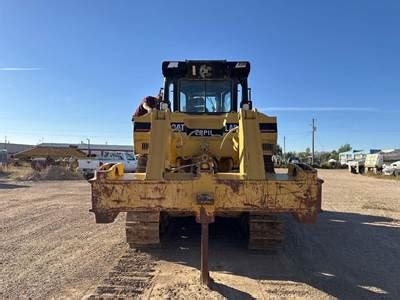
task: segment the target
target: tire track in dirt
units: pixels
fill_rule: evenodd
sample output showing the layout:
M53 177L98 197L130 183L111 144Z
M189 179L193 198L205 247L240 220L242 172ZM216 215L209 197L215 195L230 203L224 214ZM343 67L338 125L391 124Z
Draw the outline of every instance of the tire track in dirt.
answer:
M116 265L100 285L96 289L94 293L86 298L89 299L98 299L122 297L135 298L144 293L151 283L151 281L154 276L154 269L155 263L153 259L149 254L137 251L133 249L128 249L125 254L121 257Z

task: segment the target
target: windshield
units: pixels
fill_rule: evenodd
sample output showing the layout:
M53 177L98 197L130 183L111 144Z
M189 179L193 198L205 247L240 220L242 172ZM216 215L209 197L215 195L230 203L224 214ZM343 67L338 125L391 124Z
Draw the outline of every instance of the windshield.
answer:
M131 153L126 153L127 160L135 160L135 159L134 155L130 154Z
M232 99L231 94L232 84L230 80L180 80L179 109L182 112L205 113L213 113L230 112L232 109Z

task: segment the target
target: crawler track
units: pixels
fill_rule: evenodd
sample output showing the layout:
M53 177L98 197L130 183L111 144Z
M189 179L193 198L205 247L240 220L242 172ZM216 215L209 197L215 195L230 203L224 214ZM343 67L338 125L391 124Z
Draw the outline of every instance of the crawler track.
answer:
M251 214L248 219L249 235L248 248L251 250L257 250L278 251L282 249L284 237L284 224L277 216L267 215L255 215Z
M127 242L131 248L140 249L159 247L160 243L160 216L159 212L128 212L126 218L126 238Z

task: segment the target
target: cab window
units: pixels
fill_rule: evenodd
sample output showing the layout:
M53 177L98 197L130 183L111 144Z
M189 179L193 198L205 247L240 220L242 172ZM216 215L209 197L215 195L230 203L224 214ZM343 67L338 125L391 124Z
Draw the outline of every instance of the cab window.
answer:
M179 108L181 112L194 113L217 113L230 112L232 109L232 94L231 96L232 82L229 80L180 80L179 103Z

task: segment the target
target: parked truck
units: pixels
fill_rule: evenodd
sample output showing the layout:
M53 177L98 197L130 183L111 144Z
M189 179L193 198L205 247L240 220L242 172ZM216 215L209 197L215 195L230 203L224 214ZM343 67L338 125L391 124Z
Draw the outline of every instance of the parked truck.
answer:
M137 167L137 159L133 154L124 152L108 152L102 157L82 159L78 160L78 168L84 175L86 179L92 178L97 170L103 165L109 163L120 163L123 165L124 171L128 173L135 172Z
M387 153L385 152L393 150L385 150L371 149L368 151L358 151L354 153L353 159L347 162L348 169L352 173L358 174L362 174L370 171L379 172L382 170L382 166L385 160ZM392 163L395 160L391 160Z
M370 154L367 155L365 159L365 173L372 172L375 174L379 174L383 172L382 171L385 165L389 165L394 162L400 160L400 149L390 149L388 150L382 150L378 153Z
M354 160L348 161L347 163L349 172L356 174L360 174L364 173L365 161L366 155L365 153L359 152L354 155Z

